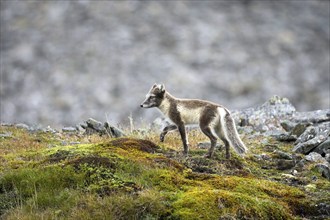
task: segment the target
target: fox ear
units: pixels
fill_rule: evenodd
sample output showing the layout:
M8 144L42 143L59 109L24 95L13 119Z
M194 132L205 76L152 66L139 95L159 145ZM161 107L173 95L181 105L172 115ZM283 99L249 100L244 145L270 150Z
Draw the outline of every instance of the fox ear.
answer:
M153 88L157 87L157 86L156 82L152 87Z
M164 84L161 84L160 87L161 92L165 92L165 88Z

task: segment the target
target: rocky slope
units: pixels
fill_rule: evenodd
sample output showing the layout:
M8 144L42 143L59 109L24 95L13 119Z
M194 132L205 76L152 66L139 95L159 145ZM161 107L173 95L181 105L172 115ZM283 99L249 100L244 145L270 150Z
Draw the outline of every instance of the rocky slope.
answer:
M165 84L171 93L179 97L207 99L224 105L231 109L242 109L260 103L275 94L289 98L300 111L329 108L329 1L316 0L306 1L263 1L244 0L240 1L60 1L1 1L1 41L0 45L1 65L1 111L0 120L4 122L52 125L67 125L77 124L83 118L93 117L104 122L107 114L112 122L124 122L130 114L140 123L140 118L151 120L153 111L140 110L139 105L151 85L156 82Z

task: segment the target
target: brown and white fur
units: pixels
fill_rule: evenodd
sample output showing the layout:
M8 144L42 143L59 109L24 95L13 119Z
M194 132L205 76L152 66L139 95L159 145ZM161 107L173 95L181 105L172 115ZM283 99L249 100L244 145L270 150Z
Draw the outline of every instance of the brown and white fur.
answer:
M164 85L160 85L154 84L147 95L145 101L140 106L144 108L149 108L156 107L167 117L168 117L173 124L166 126L160 134L160 139L162 143L165 137L168 132L173 130L178 129L182 140L184 149L183 153L187 156L189 147L188 148L187 136L185 128L185 125L194 124L199 124L201 131L211 140L211 146L206 156L210 158L213 156L218 137L224 142L226 149L226 158L230 158L229 146L233 147L236 152L241 155L247 152L247 149L241 140L237 132L234 121L228 110L222 106L208 101L193 99L180 99L173 96L166 91Z

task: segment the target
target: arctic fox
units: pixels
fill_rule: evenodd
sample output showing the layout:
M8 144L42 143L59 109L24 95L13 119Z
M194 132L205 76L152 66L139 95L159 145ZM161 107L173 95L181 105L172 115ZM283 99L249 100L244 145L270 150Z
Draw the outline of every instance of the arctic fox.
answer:
M149 108L156 107L167 117L168 117L173 124L166 126L160 134L160 141L163 142L165 137L168 132L173 130L178 129L182 140L184 149L183 153L187 155L189 150L185 125L192 124L199 124L201 131L211 140L211 145L205 157L211 158L213 155L217 140L218 137L224 142L226 149L226 159L230 158L229 146L233 147L236 152L241 155L247 152L247 149L241 140L237 132L234 121L228 110L222 106L208 101L193 99L182 99L176 98L166 91L164 84L160 85L154 84L148 93L144 102L140 106L144 108Z

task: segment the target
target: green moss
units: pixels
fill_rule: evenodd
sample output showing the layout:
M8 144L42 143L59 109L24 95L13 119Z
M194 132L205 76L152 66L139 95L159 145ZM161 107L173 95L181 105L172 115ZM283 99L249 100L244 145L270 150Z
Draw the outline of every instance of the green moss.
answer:
M116 158L101 157L96 155L91 155L93 156L88 156L79 158L69 162L66 164L73 166L78 173L83 173L85 178L84 177L85 183L84 182L85 189L91 192L95 192L102 196L109 195L113 192L118 190L122 190L128 192L139 190L139 186L133 182L122 179L116 172L119 166L118 164L122 162L120 159Z
M79 188L83 185L84 179L82 175L76 173L72 168L68 167L63 168L58 166L50 166L52 167L34 168L23 168L5 173L0 179L0 192L2 196L10 195L12 199L8 202L14 207L20 205L25 206L29 209L42 209L51 207L55 208L60 206L64 203L68 203L71 198L70 190L75 190Z
M173 203L174 211L173 216L182 219L219 219L220 215L220 210L217 206L217 194L215 190L208 190L199 188L195 188L187 192L184 192L178 195L178 200Z
M194 188L179 195L179 199L173 204L174 210L174 216L180 219L220 219L225 217L235 219L291 219L290 211L280 203L276 203L270 199L260 198L246 194L222 190L199 188Z
M174 171L163 169L152 169L145 172L144 171L143 176L144 182L146 187L152 187L160 190L171 191L175 191L184 185L189 183L189 181L185 180L182 176Z

